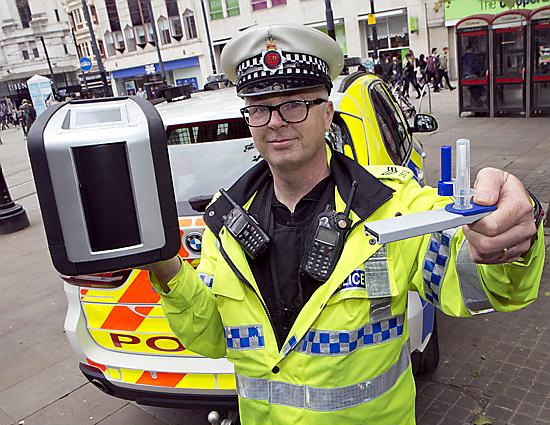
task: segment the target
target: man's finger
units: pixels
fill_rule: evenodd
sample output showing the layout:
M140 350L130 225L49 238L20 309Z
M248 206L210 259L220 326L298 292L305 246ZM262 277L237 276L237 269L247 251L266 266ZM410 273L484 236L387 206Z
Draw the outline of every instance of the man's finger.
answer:
M474 188L476 192L473 199L474 202L480 205L495 205L499 199L499 193L506 180L508 173L492 168L485 168L480 170L477 176L474 184Z

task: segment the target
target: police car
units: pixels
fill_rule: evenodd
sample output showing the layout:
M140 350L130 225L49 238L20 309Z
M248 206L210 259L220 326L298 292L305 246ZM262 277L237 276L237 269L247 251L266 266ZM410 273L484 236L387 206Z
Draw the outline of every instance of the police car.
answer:
M180 407L203 405L207 408L236 406L235 380L232 365L225 359L208 359L191 352L172 333L161 308L159 295L154 291L146 272L138 270L124 270L111 273L70 277L63 276L68 303L65 327L70 343L78 358L80 370L94 385L107 394L149 405ZM239 111L243 104L231 88L195 94L189 99L157 105L167 131L172 174L179 216L181 243L179 255L194 266L199 265L202 233L205 225L201 215L212 197L220 188L229 186L242 174L261 159L253 144L249 130ZM337 80L332 96L336 110L333 127L326 137L330 144L362 164L387 164L390 172L395 165L405 165L412 170L419 181L423 182L423 146L413 137L414 132L434 130L438 125L432 117L420 115L414 126L410 126L382 81L371 75L353 74ZM435 326L433 307L422 301L416 293L409 293L409 323L413 368L416 373L429 372L438 365L437 330Z

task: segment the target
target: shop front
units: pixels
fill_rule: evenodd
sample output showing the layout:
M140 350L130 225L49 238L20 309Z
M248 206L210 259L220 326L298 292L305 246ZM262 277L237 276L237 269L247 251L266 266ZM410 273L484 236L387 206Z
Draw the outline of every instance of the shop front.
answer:
M158 63L152 63L134 67L112 71L112 77L115 82L115 88L118 95L135 95L140 88L144 89L152 84L162 81L160 71L160 67ZM169 61L164 62L164 67L166 84L173 86L186 84L190 84L198 89L203 85L199 63L199 57L194 57L186 58Z
M406 53L410 48L409 27L407 13L407 9L398 9L396 10L376 12L376 28L378 44L378 55L381 60L387 57L397 56L399 59L403 60ZM369 15L362 15L358 17L362 24L367 38L368 56L372 56L374 52L374 46L372 26L368 23Z

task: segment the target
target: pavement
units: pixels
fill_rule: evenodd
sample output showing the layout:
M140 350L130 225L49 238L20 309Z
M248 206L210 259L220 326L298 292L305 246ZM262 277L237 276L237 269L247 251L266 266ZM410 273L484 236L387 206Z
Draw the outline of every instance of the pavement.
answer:
M207 409L188 410L147 407L108 396L99 391L82 376L63 331L63 325L67 304L62 284L50 261L24 139L20 129L0 131L0 161L13 199L24 207L32 224L29 228L0 238L0 425L126 424L139 425L206 425ZM538 299L528 307L516 313L495 313L469 319L458 319L438 315L441 358L438 370L417 380L417 421L419 425L550 425L550 302L550 272L545 270ZM549 118L523 119L458 118L456 92L443 91L432 96L433 111L441 127L434 134L419 135L428 154L426 169L429 184L436 182L439 169L439 145L453 143L458 138L471 138L473 174L485 165L503 168L519 177L530 190L546 203L550 201L550 124Z

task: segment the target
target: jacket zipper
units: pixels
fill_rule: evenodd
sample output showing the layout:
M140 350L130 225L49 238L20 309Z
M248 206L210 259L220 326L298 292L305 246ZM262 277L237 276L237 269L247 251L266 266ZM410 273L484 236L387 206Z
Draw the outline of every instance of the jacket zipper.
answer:
M220 243L220 252L227 263L231 269L241 281L251 289L253 293L257 296L265 311L273 331L278 346L279 346L279 342L278 338L271 315L266 305L259 295L258 295L253 287L232 262Z

